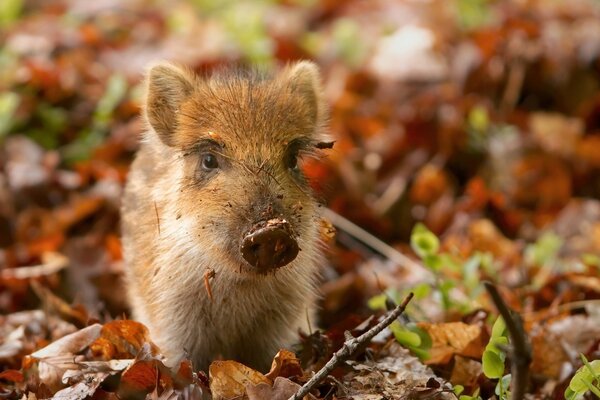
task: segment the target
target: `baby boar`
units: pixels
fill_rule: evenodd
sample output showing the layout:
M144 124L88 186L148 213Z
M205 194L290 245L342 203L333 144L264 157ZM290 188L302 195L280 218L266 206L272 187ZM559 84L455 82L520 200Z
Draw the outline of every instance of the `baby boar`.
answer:
M122 207L122 227L128 294L135 318L147 325L152 337L172 365L187 354L196 367L205 370L213 359L234 359L257 369L267 370L275 353L295 341L301 328L305 332L316 301L316 286L321 255L318 208L299 166L299 157L313 152L324 138L322 133L326 113L317 66L309 62L298 62L271 76L255 72L226 72L203 78L183 68L169 64L160 64L149 70L144 114L147 129L129 175Z

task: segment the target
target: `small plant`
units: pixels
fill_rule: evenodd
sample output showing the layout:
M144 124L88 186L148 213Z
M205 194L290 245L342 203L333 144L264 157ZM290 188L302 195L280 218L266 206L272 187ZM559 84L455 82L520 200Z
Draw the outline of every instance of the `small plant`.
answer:
M506 356L505 352L502 348L508 345L508 339L506 326L503 318L499 316L492 327L492 332L490 340L485 349L482 357L483 371L486 377L493 379L498 379L502 377L504 373Z
M582 355L581 357L584 364L581 368L579 368L571 380L569 385L565 392L565 399L570 400L574 400L583 398L584 394L588 392L593 393L596 397L600 398L600 360L594 360L590 362Z
M496 320L492 328L492 332L491 337L484 351L482 358L482 362L483 372L485 376L491 379L499 379L495 389L495 393L501 400L510 398L510 390L509 392L511 377L510 373L504 376L506 355L504 348L509 344L508 333L504 319L500 315Z

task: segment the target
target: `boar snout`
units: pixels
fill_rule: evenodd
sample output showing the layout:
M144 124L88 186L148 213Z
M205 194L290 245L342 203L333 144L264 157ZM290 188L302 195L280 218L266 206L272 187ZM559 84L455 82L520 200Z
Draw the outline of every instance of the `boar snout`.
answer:
M295 259L300 249L296 241L293 237L293 232L289 223L284 219L277 218L258 223L244 236L241 246L241 251L243 258L260 272L267 272L285 266Z

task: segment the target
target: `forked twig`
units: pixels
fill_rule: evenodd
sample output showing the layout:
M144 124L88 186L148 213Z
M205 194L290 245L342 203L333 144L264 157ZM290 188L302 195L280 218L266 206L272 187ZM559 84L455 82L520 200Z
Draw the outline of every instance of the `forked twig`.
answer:
M409 293L402 303L390 312L376 325L363 334L356 338L352 338L344 342L342 348L336 352L330 360L307 382L303 385L295 395L290 397L289 400L300 400L305 396L320 382L339 365L343 362L347 360L359 350L362 346L371 341L373 337L379 333L393 322L404 312L406 307L413 297L413 293Z

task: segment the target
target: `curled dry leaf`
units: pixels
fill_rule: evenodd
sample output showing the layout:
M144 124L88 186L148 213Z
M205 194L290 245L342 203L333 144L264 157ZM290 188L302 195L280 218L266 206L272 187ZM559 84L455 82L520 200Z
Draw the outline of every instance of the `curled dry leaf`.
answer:
M259 372L248 367L240 363L233 361L215 361L209 366L210 385L210 389L214 400L228 400L243 397L246 393L246 385L256 385L262 382L271 386L272 381Z
M432 324L428 323L419 323L418 326L422 329L426 330L432 341L432 346L429 352L430 356L425 362L428 364L445 364L449 362L454 355L461 355L466 357L481 358L486 344L481 327L476 325L469 325L461 322Z
M82 350L99 337L103 326L99 324L94 324L66 336L31 354L31 357L39 360L51 357L59 356L67 354L74 354Z
M148 330L144 325L136 321L124 320L115 321L109 322L102 326L100 337L92 343L90 347L93 354L100 359L107 360L117 358L132 358L137 355L145 343L149 343L152 354L158 354L158 348L151 342Z
M283 349L278 352L274 358L272 364L270 371L264 376L271 380L275 380L276 377L283 377L287 378L295 376L302 376L303 372L301 365L299 360L294 353Z
M76 370L80 368L78 362L83 361L83 357L74 355L83 350L99 336L101 329L101 324L95 324L66 336L33 353L24 360L24 370L30 370L36 364L39 380L54 392L65 386L62 380L63 374L68 370Z

